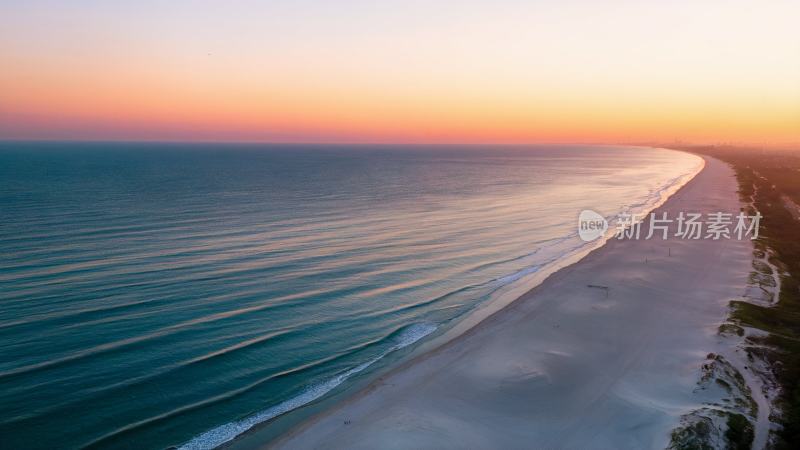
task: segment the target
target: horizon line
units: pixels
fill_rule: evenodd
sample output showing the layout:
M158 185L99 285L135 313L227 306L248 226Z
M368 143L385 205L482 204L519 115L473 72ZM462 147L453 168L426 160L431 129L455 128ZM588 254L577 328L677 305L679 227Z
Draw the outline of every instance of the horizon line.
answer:
M452 146L496 146L517 147L535 145L568 145L609 146L613 145L654 147L665 146L729 146L752 147L756 146L781 147L800 146L800 142L758 142L718 141L713 143L684 141L679 139L667 142L661 141L649 141L613 142L603 141L587 142L565 141L497 142L465 142L383 141L282 141L256 140L172 139L103 139L21 138L0 138L0 143L61 143L84 144L199 144L252 145L280 145L293 146L312 145L345 146L435 146L441 147Z

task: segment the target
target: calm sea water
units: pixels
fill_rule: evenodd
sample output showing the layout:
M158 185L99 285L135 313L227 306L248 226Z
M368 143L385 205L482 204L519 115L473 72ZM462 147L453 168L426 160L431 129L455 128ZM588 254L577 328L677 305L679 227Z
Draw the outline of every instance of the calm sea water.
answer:
M258 423L322 397L438 333L512 283L517 283L587 245L576 237L576 215L588 207L612 216L625 209L644 210L660 201L698 167L699 158L667 150L605 147L394 147L21 143L0 143L0 437L3 448L115 448L214 447Z

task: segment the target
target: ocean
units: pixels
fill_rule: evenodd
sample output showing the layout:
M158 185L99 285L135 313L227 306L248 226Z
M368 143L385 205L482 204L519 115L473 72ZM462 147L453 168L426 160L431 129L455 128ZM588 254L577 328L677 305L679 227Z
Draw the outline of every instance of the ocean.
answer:
M703 163L695 156L663 149L605 146L422 146L1 142L0 149L0 435L3 448L213 448L270 419L331 394L395 362L422 343L444 333L475 310L509 292L530 287L535 275L593 247L577 237L577 216L583 209L593 209L611 219L621 212L647 212L688 181Z

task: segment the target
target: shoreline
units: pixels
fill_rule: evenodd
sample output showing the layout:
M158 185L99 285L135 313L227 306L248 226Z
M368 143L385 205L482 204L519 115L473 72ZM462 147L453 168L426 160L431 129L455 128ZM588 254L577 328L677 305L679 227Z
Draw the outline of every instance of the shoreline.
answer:
M431 350L423 351L372 381L366 388L362 388L343 399L339 399L328 408L315 414L289 429L288 431L265 445L274 446L287 445L305 447L314 447L311 441L298 438L311 435L324 436L328 445L338 446L335 442L349 447L353 442L329 441L327 439L337 435L334 431L336 427L331 427L332 418L341 414L344 409L348 414L362 403L380 403L391 409L392 401L372 400L381 396L383 391L387 391L386 385L396 378L404 378L404 372L414 372L416 367L423 365L431 365L430 361L440 359L442 354L454 353L453 348L468 346L471 339L500 322L504 322L504 317L511 315L514 310L522 308L523 304L537 303L536 298L546 296L552 285L557 285L566 278L574 277L573 273L590 264L593 260L602 259L621 245L635 243L639 241L621 241L613 240L592 250L577 262L562 268L550 274L545 280L523 295L491 313L488 317L459 335L457 339L452 339ZM668 208L670 203L676 203L675 197L686 197L685 192L698 184L698 178L707 173L708 159L706 159L706 167L685 183L655 209ZM731 173L727 174L727 200L735 199L734 206L738 206L738 198L735 194L735 182ZM717 305L717 321L712 325L717 326L725 320L724 302ZM714 173L724 170L720 161L712 160L715 167ZM527 374L541 383L542 373L538 375ZM377 434L385 435L396 427L387 425L389 430ZM680 417L676 416L671 419L672 425L676 425ZM239 443L238 439L227 445L234 447ZM347 435L352 435L352 430L358 427L349 427ZM357 419L349 419L342 421L351 424ZM749 267L750 259L745 258L744 265ZM641 241L641 245L654 241ZM744 279L750 272L744 271ZM252 433L248 432L241 437L245 437ZM695 379L690 384L695 385ZM449 442L455 445L455 440ZM255 434L258 430L251 430ZM532 370L537 373L542 371ZM322 431L316 430L322 427ZM391 396L387 394L382 397Z
M243 449L262 448L264 442L272 443L280 441L283 437L310 421L314 421L317 417L358 395L383 378L459 339L493 315L501 311L538 288L546 281L557 273L583 261L587 256L604 248L615 236L612 228L604 236L590 243L584 248L568 254L519 281L506 286L507 291L486 303L481 304L441 332L409 349L408 353L393 361L384 361L385 366L376 368L375 373L368 374L366 380L349 380L350 385L303 404L267 420L259 421L233 438L219 445L220 448L239 448ZM689 154L698 157L698 164L692 171L674 179L672 183L667 185L658 191L659 198L645 206L641 213L647 214L659 208L673 196L694 180L705 168L706 158L696 154L679 149L646 146L652 149ZM264 432L267 427L284 429L276 433ZM283 421L288 421L290 425L284 425ZM180 448L189 444L184 442ZM309 410L314 412L302 414ZM266 437L257 436L263 433Z
M498 298L479 306L462 318L451 328L427 341L421 343L413 352L413 356L396 367L397 370L404 364L411 363L416 357L420 357L441 347L457 339L479 325L484 321L537 289L551 277L563 270L580 263L591 254L601 250L614 240L614 230L610 228L604 236L593 242L588 247L573 253L565 255L557 261L536 272L523 284L516 285L508 292ZM705 168L707 158L700 155L682 150L659 147L648 147L656 149L690 154L696 156L701 160L696 170L678 178L683 182L672 185L662 193L661 198L644 209L647 215L661 207L673 196L694 180Z

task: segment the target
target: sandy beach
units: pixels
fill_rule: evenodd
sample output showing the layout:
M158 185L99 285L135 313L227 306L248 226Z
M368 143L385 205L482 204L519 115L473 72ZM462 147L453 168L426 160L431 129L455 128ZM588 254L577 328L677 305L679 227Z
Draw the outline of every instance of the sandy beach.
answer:
M727 316L729 300L743 296L751 269L752 245L749 240L654 239L614 240L577 263L552 275L544 283L451 342L408 363L375 381L366 389L304 423L269 445L283 448L665 448L684 415L719 401L726 393L699 385L708 353L729 354L730 365L737 366L736 352L717 329ZM679 212L738 212L741 207L733 171L722 162L709 158L703 171L658 209L675 218ZM756 441L763 440L765 431L756 429ZM588 285L608 286L608 292ZM764 416L766 408L752 415Z
M58 2L0 0L0 52L4 60L0 89L0 450L103 449L125 450L402 449L800 450L800 26L800 1L703 1L555 0L224 2L162 1Z

